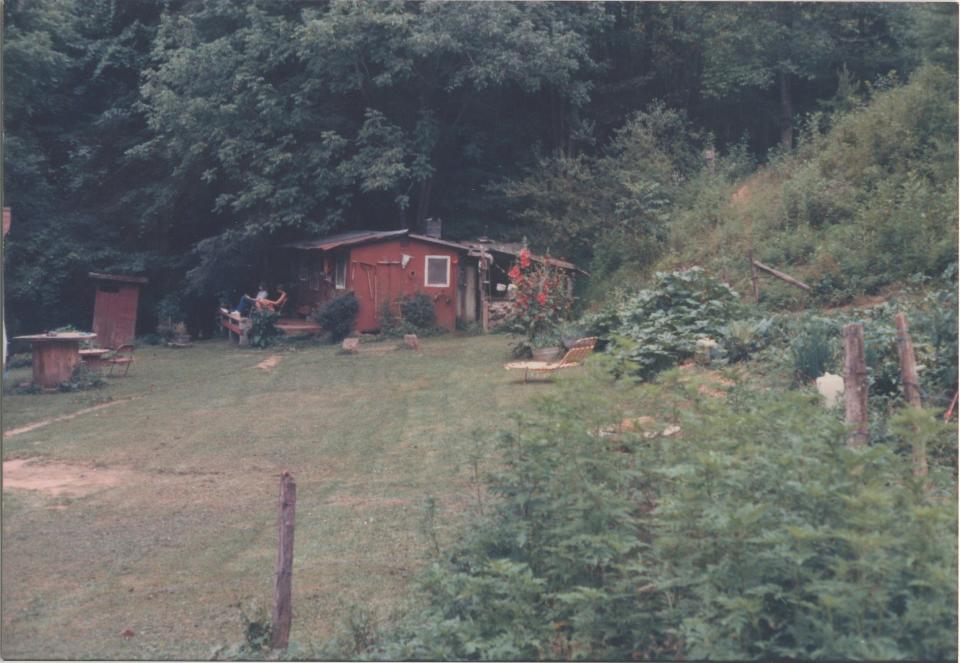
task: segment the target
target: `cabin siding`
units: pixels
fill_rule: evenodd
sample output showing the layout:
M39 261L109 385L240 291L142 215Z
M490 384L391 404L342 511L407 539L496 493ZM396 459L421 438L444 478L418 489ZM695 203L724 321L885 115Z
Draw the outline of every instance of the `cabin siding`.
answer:
M386 305L395 316L399 316L399 300L423 292L433 300L438 326L452 331L456 328L457 314L457 278L460 254L457 250L407 237L351 247L347 273L347 289L354 292L360 303L356 325L357 331L372 331L381 328L381 312ZM440 287L425 285L427 255L449 258L449 278L446 286ZM411 256L406 266L402 265L404 255Z

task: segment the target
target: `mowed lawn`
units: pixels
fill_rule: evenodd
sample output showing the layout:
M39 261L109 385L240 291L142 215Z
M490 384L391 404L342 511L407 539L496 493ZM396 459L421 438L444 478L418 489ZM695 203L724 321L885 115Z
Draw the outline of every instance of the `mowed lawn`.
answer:
M555 386L523 383L502 368L509 342L504 336L445 337L422 340L421 351L395 350L392 342L365 345L360 356L339 355L337 347L317 345L282 351L240 349L223 341L200 342L185 350L141 346L130 375L101 390L68 394L3 395L3 431L88 407L106 398L130 400L20 434L4 437L2 457L62 465L86 479L109 476L111 481L82 496L3 486L2 655L6 658L206 658L215 646L242 641L239 605L255 600L268 609L272 598L278 476L288 468L298 485L293 586L294 618L291 640L305 645L321 640L338 626L351 606L362 606L383 623L413 595L413 580L424 562L423 503L428 494L438 498L444 539L454 538L474 500L468 463L473 431L503 427L505 415ZM28 368L10 371L6 383L29 379ZM281 358L269 371L256 366L273 355Z

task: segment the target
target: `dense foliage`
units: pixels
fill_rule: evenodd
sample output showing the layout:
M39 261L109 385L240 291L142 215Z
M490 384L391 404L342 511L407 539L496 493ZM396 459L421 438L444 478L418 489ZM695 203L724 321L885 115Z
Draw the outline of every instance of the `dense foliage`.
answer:
M806 395L764 393L737 386L723 401L701 396L669 372L658 387L649 386L622 399L633 412L671 412L682 433L666 437L666 420L631 431L615 426L626 414L579 381L570 387L577 393L553 397L501 438L496 449L505 466L491 474L492 516L479 517L462 544L437 557L424 583L429 605L412 619L408 628L380 643L379 654L392 659L726 659L948 659L956 656L956 465L933 464L934 491L927 496L912 477L909 462L888 445L857 452L845 446L846 429L835 416ZM928 413L917 413L900 427L902 435L923 435L930 446L957 448L955 427L938 424Z
M330 335L332 341L337 342L348 336L354 329L357 314L359 310L359 302L354 292L348 292L327 302L315 313L315 319Z
M632 375L647 378L694 355L698 340L721 340L728 334L730 323L745 312L736 293L728 286L698 267L681 272L658 273L653 285L627 298L613 310L614 323L602 316L588 318L589 331L598 335L606 335L613 343L606 349L616 360L615 372L619 375Z
M677 217L667 206L684 208L691 195L683 184L703 175L703 151L714 147L717 168L732 155L763 159L769 147L797 138L806 113L855 109L861 97L836 92L868 83L895 88L892 70L903 80L924 61L955 71L957 8L950 5L614 3L442 3L356 2L302 3L160 0L14 0L4 3L5 117L4 204L13 207L14 221L5 256L7 309L12 331L31 331L68 322L87 327L92 295L84 274L92 269L149 275L140 318L146 331L154 327L158 300L171 292L182 293L181 312L195 332L208 323L217 295L231 300L263 274L265 249L281 240L370 226L421 228L427 216L442 217L448 236L531 237L535 250L551 248L607 274L648 268L671 236ZM944 158L896 186L877 186L873 206L858 200L866 220L893 205L903 219L929 203L944 211L949 191L931 170L950 160L950 143L937 116L953 121L955 114L932 96L899 102L922 109L918 143L888 119L890 104L872 112L904 148L916 164L938 143ZM942 264L949 239L931 224L911 254L931 268ZM874 235L877 250L892 241Z

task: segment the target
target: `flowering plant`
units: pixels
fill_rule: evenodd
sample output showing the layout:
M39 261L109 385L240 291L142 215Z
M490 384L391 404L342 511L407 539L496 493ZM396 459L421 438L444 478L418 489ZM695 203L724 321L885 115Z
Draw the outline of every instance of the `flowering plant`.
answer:
M507 274L510 280L513 294L513 308L508 324L509 331L522 338L512 351L517 356L529 356L539 339L550 337L563 318L571 311L572 299L568 293L567 276L550 264L549 258L534 261L528 249L524 248L520 252L518 262L513 265Z

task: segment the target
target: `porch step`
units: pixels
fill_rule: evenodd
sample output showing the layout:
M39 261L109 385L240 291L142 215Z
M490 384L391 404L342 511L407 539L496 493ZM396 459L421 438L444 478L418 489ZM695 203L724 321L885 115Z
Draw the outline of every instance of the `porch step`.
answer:
M274 324L280 330L286 335L290 336L319 334L323 333L323 327L315 321L295 318L282 318Z

